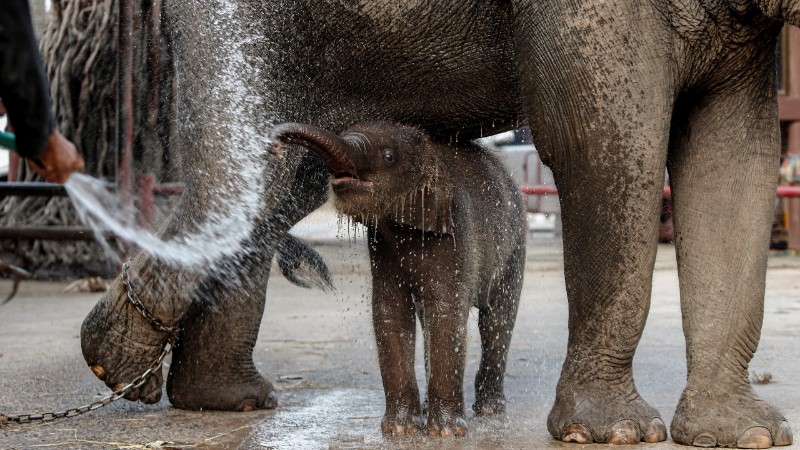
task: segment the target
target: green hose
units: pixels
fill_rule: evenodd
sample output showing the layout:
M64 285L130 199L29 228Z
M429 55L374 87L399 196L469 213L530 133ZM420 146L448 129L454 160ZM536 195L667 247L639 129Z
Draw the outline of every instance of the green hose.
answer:
M14 133L4 132L0 132L0 147L4 148L9 150L16 151L16 139Z
M16 152L17 151L15 134L7 132L0 132L0 149L4 148L8 150ZM44 169L44 165L39 158L27 158L39 167Z

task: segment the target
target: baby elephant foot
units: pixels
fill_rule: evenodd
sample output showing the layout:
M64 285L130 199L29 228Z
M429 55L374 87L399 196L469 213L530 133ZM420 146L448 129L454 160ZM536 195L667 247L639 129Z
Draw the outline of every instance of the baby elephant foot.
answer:
M506 401L504 395L500 394L499 395L487 396L480 396L472 406L473 411L477 414L486 416L490 415L501 414L505 412L505 407Z
M641 442L652 443L666 440L667 434L666 427L656 410L648 405L632 387L627 394L615 393L610 389L601 389L597 387L580 391L568 389L559 389L555 404L548 417L548 429L555 438L564 442L581 444L604 443L616 445L637 444Z
M421 415L406 410L401 412L387 412L384 416L381 422L381 427L382 433L386 435L403 436L419 433L423 425L423 419Z
M748 385L741 388L741 392L733 393L729 391L713 393L708 390L699 391L687 388L683 393L671 425L671 431L674 441L680 444L701 447L731 447L757 449L791 445L793 441L792 431L787 422L781 414L757 396Z
M436 401L431 401L429 404L426 429L429 436L446 438L455 437L462 437L466 436L468 429L463 409L463 405L452 407L447 407Z

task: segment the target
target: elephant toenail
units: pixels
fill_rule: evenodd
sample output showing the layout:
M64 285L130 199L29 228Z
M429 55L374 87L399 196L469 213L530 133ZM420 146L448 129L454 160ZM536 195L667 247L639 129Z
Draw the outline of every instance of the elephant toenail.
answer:
M90 370L94 373L97 378L103 381L107 378L107 374L104 368L100 365L92 365Z
M118 391L125 387L127 384L128 383L121 382L116 384L112 387L113 392L114 391Z
M565 428L562 439L563 442L583 444L589 444L593 443L592 437L587 427L582 424L572 424Z
M256 404L255 400L249 399L248 400L244 400L240 405L238 409L243 412L250 412L255 410L256 408Z
M666 427L663 421L659 418L654 418L650 423L648 430L645 435L643 441L647 443L653 443L665 441L667 437Z
M616 445L632 445L637 444L641 441L639 429L638 425L635 422L628 420L618 422L612 426L611 432L608 441L609 444Z
M772 438L768 429L764 427L752 427L746 431L739 439L736 445L738 448L755 449L764 449L772 446Z
M263 407L266 409L273 409L277 407L278 405L278 397L276 392L274 391L270 391L267 396L267 397L264 402Z
M717 440L716 436L710 433L702 433L695 437L692 445L696 447L717 447Z
M780 424L775 437L773 445L778 446L784 446L791 445L793 441L793 434L791 429L787 421L782 421Z

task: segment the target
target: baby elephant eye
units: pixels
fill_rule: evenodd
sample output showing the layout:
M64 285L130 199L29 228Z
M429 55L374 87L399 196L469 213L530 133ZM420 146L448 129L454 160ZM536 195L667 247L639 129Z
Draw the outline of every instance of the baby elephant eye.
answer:
M395 155L393 151L388 149L384 151L384 156L383 154L384 159L387 163L392 164L395 162Z

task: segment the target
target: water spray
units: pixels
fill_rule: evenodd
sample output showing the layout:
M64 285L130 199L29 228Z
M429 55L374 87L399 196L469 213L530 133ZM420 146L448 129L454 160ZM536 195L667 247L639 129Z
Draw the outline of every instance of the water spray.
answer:
M92 229L95 239L105 252L107 256L117 263L122 262L107 240L108 232L124 240L134 244L163 263L178 268L193 270L206 270L224 257L234 255L251 229L242 230L236 226L236 219L219 214L212 214L206 218L206 225L199 232L163 240L150 230L137 225L130 220L132 213L120 196L111 190L105 181L85 174L76 172L70 175L64 186L70 200L80 220ZM0 147L16 152L16 139L14 133L0 132ZM0 271L5 271L4 267L9 267L9 273L19 280L20 274L28 272L3 262L0 266ZM213 247L207 244L214 241ZM34 163L41 164L37 159Z

